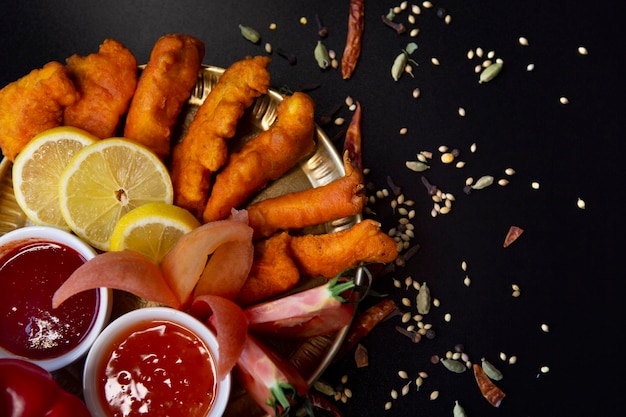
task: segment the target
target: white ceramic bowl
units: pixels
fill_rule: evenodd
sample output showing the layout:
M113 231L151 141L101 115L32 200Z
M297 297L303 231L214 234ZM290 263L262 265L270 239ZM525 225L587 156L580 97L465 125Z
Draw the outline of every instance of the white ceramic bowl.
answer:
M81 358L87 353L99 334L109 322L112 305L112 290L105 288L99 288L99 305L94 322L88 333L75 347L63 354L52 358L38 359L25 358L49 371L54 371L62 368ZM56 242L72 248L88 260L96 256L94 249L76 236L68 232L53 227L41 226L29 226L19 228L0 236L0 254L2 247L9 247L19 241L26 239L39 241ZM0 347L0 357L21 357Z
M119 340L130 331L137 330L137 326L141 323L153 321L174 323L190 331L202 340L209 349L214 360L218 362L218 343L216 337L206 325L194 317L184 312L168 307L147 307L128 312L111 322L98 337L87 356L83 372L83 392L86 403L93 417L105 417L109 416L100 399L101 394L97 387L98 369L103 361L110 356L113 341ZM231 384L231 377L229 373L223 380L218 382L213 404L206 417L219 417L223 415L229 399Z

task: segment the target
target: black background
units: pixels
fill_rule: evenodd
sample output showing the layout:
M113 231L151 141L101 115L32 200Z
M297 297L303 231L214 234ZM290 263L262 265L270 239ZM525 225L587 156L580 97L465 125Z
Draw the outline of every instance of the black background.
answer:
M335 386L345 374L353 397L338 405L346 416L450 416L455 399L461 403L469 416L534 416L615 414L620 408L623 364L618 338L623 327L623 266L619 261L624 232L621 210L623 183L623 50L619 13L612 4L559 1L436 0L417 17L418 36L400 35L382 24L380 17L399 2L366 1L362 52L352 79L343 80L339 70L317 68L313 53L317 39L316 12L330 31L323 43L341 56L346 40L348 1L131 1L53 1L3 2L0 13L0 83L1 87L52 60L63 61L72 54L89 55L107 38L119 39L135 54L139 63L146 63L155 40L167 33L189 33L206 43L204 63L224 67L248 55L264 54L265 42L298 55L294 66L273 52L270 67L273 87L295 90L319 84L310 94L315 99L318 120L351 96L363 105L363 159L373 191L388 188L387 175L401 188L406 198L416 201L415 234L420 251L407 265L376 281L373 288L399 301L404 297L414 298L415 290L394 287L392 278L402 281L408 276L427 284L441 305L424 318L436 330L436 338L413 344L393 328L401 322L397 316L379 325L363 342L369 352L369 367L357 369L351 355L331 366L321 378ZM474 363L484 356L499 367L505 376L498 384L507 394L500 408L492 408L481 396L470 372L455 375L429 359L452 349L461 343ZM434 153L431 169L424 173L431 182L457 197L450 214L431 218L432 203L417 174L403 165L425 149ZM502 72L489 83L479 84L473 67L481 61L466 58L467 51L480 47L505 60ZM412 78L406 74L396 83L389 73L394 58L411 40L418 44ZM462 191L466 177L488 175L503 179L508 166L517 171L506 188L496 185L465 195ZM395 226L400 216L390 208L391 196L370 206L385 230ZM440 144L459 149L466 165L462 170L438 161ZM407 383L396 374L404 369L412 379L410 393L393 401L389 392ZM257 46L241 37L239 23L255 27L263 37ZM521 226L526 232L508 249L501 246L510 225ZM430 375L418 392L414 380L420 370ZM500 351L519 358L513 366L498 359ZM437 17L436 10L442 6L452 18L450 25ZM331 125L324 128L331 138L341 134L342 127ZM351 113L344 105L336 115L349 120ZM511 296L513 282L522 288L519 299ZM576 53L581 44L590 51L586 57ZM433 389L441 393L434 402L427 398ZM578 197L586 200L586 210L577 208ZM517 43L520 35L530 40L527 47ZM469 288L462 284L466 273L473 281ZM418 86L422 95L416 100L410 94ZM543 365L550 366L550 373L539 375ZM445 312L453 315L450 324L443 320ZM456 113L459 106L466 109L465 118ZM541 332L541 323L549 324L549 333ZM396 17L405 23L409 10ZM362 304L363 309L376 301L373 297ZM566 106L558 101L563 95L570 100ZM469 267L465 274L460 266L464 259ZM476 153L469 152L472 142L478 144ZM539 191L530 188L533 181L540 183ZM430 62L433 56L441 62L437 67ZM385 412L385 402L392 401L392 408Z

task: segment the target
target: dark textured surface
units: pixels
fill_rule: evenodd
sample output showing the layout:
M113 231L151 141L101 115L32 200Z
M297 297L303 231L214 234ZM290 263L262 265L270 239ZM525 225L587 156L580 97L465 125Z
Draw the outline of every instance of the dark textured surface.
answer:
M329 368L322 378L334 386L346 374L353 397L339 406L346 416L451 416L454 400L459 400L470 416L535 416L580 415L590 407L594 416L619 409L619 384L607 377L621 368L617 342L624 316L621 288L624 268L618 263L624 228L620 207L623 175L622 50L617 12L608 5L586 5L564 1L440 1L417 17L418 37L400 36L382 24L380 16L398 3L366 0L363 50L352 79L342 80L340 70L319 70L312 53L318 38L314 15L318 13L330 32L324 43L341 55L346 40L348 0L239 2L185 1L110 1L104 2L32 1L0 6L0 85L4 86L49 61L95 52L105 38L116 38L145 63L153 44L163 33L190 33L206 43L204 63L224 67L248 55L264 54L264 42L298 55L294 66L273 52L270 67L273 87L295 90L319 84L310 94L316 100L318 120L350 96L362 103L363 156L374 191L387 187L387 175L400 186L407 199L415 200L415 242L422 248L406 266L374 282L374 289L397 299L414 296L416 291L394 288L392 278L426 281L441 305L424 318L436 331L435 339L413 344L393 329L401 320L397 316L380 325L363 342L370 354L369 367L357 369L350 355ZM481 396L470 372L455 374L429 362L432 354L442 355L460 342L474 363L484 356L501 369L505 378L497 383L507 394L500 408L492 408ZM432 183L457 196L451 214L431 218L432 203L420 181L421 174L410 171L403 164L424 149L434 153L431 169L424 173ZM479 84L473 67L480 61L466 59L466 52L479 46L505 60L504 69L491 83ZM507 166L517 171L506 188L495 185L467 196L462 191L466 176L492 175L501 179ZM412 40L420 47L411 57L419 65L395 83L389 74L394 57ZM400 215L391 210L389 197L370 206L385 230L395 226ZM440 144L459 149L466 165L462 170L438 161ZM263 35L260 45L251 44L240 36L238 23L254 27ZM406 384L396 373L404 369L413 381L408 394L392 400L389 392ZM501 244L510 225L526 229L521 238L505 250ZM453 19L449 26L436 16L436 7L444 7ZM414 380L420 370L430 374L418 392ZM515 366L500 361L499 352L519 357ZM471 285L463 286L462 260L467 261ZM332 139L343 129L333 125L324 128ZM511 296L513 282L522 288L519 299ZM584 211L575 206L578 196L588 203ZM437 401L427 399L432 389L441 392ZM589 49L587 57L577 54L579 44ZM542 365L550 366L550 373L537 377ZM344 106L337 115L349 119L351 114ZM420 99L410 97L415 86L421 89ZM519 46L519 36L529 39L529 46ZM442 320L445 312L453 315L450 324ZM550 325L549 334L539 330L542 323ZM432 66L430 57L437 57L442 65ZM466 117L459 117L457 108L465 107ZM540 182L540 190L531 189L531 181ZM472 154L468 148L475 142L479 150ZM362 304L363 309L376 301L373 297ZM308 25L299 24L300 16L307 16ZM393 401L391 410L383 410L386 401ZM561 95L569 99L567 106L559 103ZM407 10L397 17L406 22ZM531 62L536 69L525 71Z

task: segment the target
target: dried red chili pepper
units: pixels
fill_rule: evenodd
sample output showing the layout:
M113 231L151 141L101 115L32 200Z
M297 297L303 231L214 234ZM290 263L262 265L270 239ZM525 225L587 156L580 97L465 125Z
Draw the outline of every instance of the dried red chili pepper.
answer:
M520 237L524 230L523 229L516 226L511 226L505 238L503 245L503 247L507 247Z
M348 30L346 44L342 58L342 74L344 80L350 78L356 66L361 50L362 38L364 26L364 0L351 0L350 5L348 25Z
M393 299L384 299L362 313L355 318L342 345L334 359L335 361L342 357L345 353L349 352L357 343L370 333L373 328L398 308Z
M479 364L473 364L473 369L475 378L479 388L481 392L484 397L491 405L498 408L502 400L506 395L504 392L491 381L483 369Z
M327 411L330 416L334 417L342 417L343 415L335 404L334 404L322 395L310 389L307 393L306 397L312 406L319 409Z

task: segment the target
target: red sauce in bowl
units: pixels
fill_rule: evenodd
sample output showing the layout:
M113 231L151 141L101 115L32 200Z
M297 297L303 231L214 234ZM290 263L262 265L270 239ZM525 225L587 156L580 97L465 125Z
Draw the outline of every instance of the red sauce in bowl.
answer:
M217 388L215 377L215 362L209 349L199 337L189 330L175 323L165 320L139 322L122 333L109 346L100 363L96 364L96 389L100 401L111 416L190 417L205 417L214 403Z
M94 324L100 301L98 290L83 292L69 299L58 308L53 310L51 303L52 297L57 288L81 265L86 262L85 257L75 250L63 244L39 239L23 239L5 245L0 253L0 334L0 346L11 353L35 360L42 360L54 358L66 353L77 346L86 336Z

